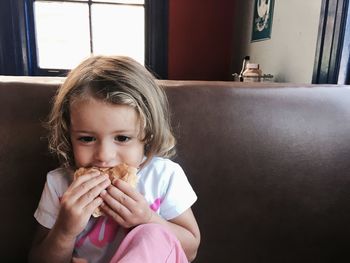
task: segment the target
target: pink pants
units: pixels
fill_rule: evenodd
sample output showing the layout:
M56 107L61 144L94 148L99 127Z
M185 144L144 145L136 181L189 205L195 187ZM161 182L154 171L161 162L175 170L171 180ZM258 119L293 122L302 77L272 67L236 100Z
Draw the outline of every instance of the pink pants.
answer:
M145 225L140 225L130 231L126 237L124 238L117 251L110 262L113 263L137 263L139 262L146 263L150 262L155 263L188 263L187 258L178 240L172 233L162 226L158 224L143 224Z

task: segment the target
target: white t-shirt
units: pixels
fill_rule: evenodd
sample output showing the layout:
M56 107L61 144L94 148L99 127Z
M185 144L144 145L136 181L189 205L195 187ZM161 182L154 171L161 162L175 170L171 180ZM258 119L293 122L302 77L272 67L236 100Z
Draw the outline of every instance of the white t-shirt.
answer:
M193 205L197 198L182 168L176 163L168 159L158 157L154 157L150 162L137 173L139 177L137 189L140 193L144 195L151 208L163 218L169 220L178 216ZM109 261L116 251L127 230L121 227L109 217L102 216L98 218L91 217L86 227L83 232L79 234L76 241L73 256L87 259L91 262L105 262ZM48 173L46 183L37 209L34 215L37 221L45 227L51 229L55 223L57 218L60 206L60 199L71 183L73 173L70 169L59 168Z

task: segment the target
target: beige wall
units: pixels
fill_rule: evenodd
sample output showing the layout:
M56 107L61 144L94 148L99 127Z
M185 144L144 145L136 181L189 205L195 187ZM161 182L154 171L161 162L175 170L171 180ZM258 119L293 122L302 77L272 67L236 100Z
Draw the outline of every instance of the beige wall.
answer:
M241 37L240 45L233 47L238 53L233 59L237 60L237 56L241 59L246 55L250 55L252 62L259 63L264 73L269 73L275 76L275 81L280 82L311 83L315 56L321 7L322 0L275 0L271 39L257 42L251 42L252 23L253 15L253 4L255 0L242 5L237 9L243 13L245 18L238 23L241 27L237 32L236 36ZM239 63L232 61L232 67L237 72L241 62Z

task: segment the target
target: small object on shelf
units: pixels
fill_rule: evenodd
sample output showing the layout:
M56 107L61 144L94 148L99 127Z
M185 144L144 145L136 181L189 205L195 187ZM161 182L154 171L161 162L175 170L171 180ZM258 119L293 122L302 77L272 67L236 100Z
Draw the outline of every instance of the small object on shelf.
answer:
M245 56L243 59L243 61L241 71L239 75L239 81L243 82L243 73L246 69L246 67L250 60L250 56Z
M243 59L242 68L240 73L233 73L232 76L232 81L249 82L274 82L274 76L271 74L263 74L259 64L250 62L250 57L246 55Z
M235 81L239 81L239 74L237 73L233 73L232 76L232 80Z
M246 66L246 68L243 73L243 82L260 82L262 77L262 72L260 68L259 69L259 64L253 63L248 63Z
M264 82L274 82L274 76L271 74L263 74L261 78L261 81Z

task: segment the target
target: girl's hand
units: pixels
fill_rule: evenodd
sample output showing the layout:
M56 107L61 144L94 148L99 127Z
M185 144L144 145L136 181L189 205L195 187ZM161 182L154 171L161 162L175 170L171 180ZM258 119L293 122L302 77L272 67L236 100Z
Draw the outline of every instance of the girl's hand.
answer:
M93 212L103 201L101 197L99 197L100 193L110 185L110 181L107 175L103 175L98 172L93 172L81 176L74 180L62 197L61 201L61 205L56 223L55 228L60 230L66 237L75 237L84 230Z
M129 228L138 225L150 222L152 217L153 213L143 195L139 193L127 183L117 178L106 190L107 191L102 191L101 196L105 202L101 205L103 212L113 218L117 223L125 228Z

